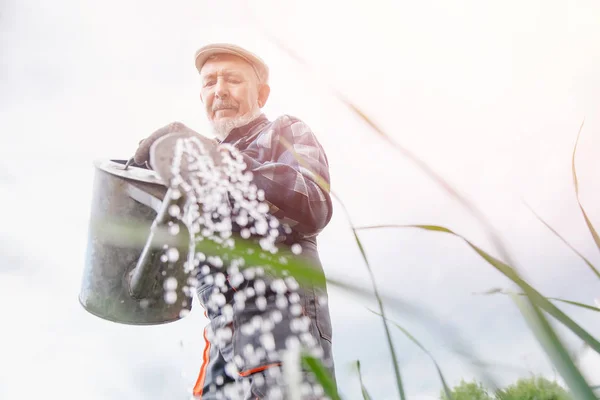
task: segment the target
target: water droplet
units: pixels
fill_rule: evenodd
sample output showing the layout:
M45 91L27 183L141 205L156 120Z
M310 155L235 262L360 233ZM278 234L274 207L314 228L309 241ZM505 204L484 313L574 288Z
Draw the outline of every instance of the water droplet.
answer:
M291 250L294 254L298 255L302 252L302 248L300 244L299 244L296 243L291 246Z
M275 350L275 341L273 335L270 333L265 333L260 336L260 342L263 348L267 351L271 351Z
M243 274L246 280L250 281L250 280L254 279L256 270L254 269L256 268L248 268L243 271Z
M229 276L229 281L231 285L231 286L235 288L240 286L244 281L244 279L243 274L238 272L239 273L235 273Z
M256 305L259 310L264 311L266 307L267 303L266 298L262 296L261 296L256 299Z
M179 258L179 252L177 249L177 248L172 247L167 250L166 254L169 262L176 262Z
M168 212L170 216L174 217L178 217L180 214L180 208L178 205L174 204L168 208Z
M302 312L302 308L300 304L296 303L297 304L292 304L290 307L290 312L293 316L297 316L301 314Z
M222 273L217 273L214 278L214 283L217 287L221 287L225 286L225 283L226 279L224 274Z
M289 302L292 303L298 303L300 299L299 294L295 292L289 296Z
M180 233L180 228L178 224L174 224L169 227L169 234L175 236Z
M248 216L244 213L239 215L238 215L235 220L237 224L241 227L245 227L248 223Z
M182 309L179 313L179 317L182 318L184 318L190 314L190 310L186 309Z
M180 198L181 196L181 192L179 190L175 189L171 191L171 195L172 199L176 200Z
M287 299L283 296L277 296L276 301L276 305L278 309L286 309L288 305L288 303Z
M229 304L226 304L226 305L222 307L221 312L226 321L230 321L233 320L233 306Z
M297 336L293 335L289 336L285 339L285 345L287 349L294 351L298 350L300 347L300 342Z
M198 285L198 279L192 276L189 276L187 280L188 285L194 288L196 288Z
M254 289L256 294L258 295L262 295L264 294L266 289L266 285L264 281L261 279L257 279L254 284Z
M285 283L282 279L275 279L270 285L271 289L275 292L279 294L285 293L287 289L287 287Z
M210 300L217 306L220 307L224 306L226 302L226 300L225 296L221 293L213 293L211 296Z
M250 323L246 323L248 324L243 324L241 327L241 333L246 336L249 336L253 334L255 330L253 325Z
M265 235L267 231L268 227L268 225L265 220L261 220L256 222L254 227L257 234L261 235Z
M271 314L271 318L274 323L276 324L281 322L282 320L282 313L278 310L274 310Z
M174 291L166 291L164 295L164 299L167 304L174 304L177 300L177 293Z
M241 291L237 291L234 295L234 303L236 303L236 305L241 303L245 303L246 299L246 297L245 293Z
M243 349L243 353L245 358L250 358L254 353L254 348L252 344L251 343L247 343L244 347Z
M221 268L223 265L223 260L218 256L211 256L209 257L208 258L208 262L214 266L218 268Z
M169 291L173 291L177 288L178 284L178 282L176 278L174 277L168 277L164 282L163 286L165 290Z
M161 254L160 261L164 263L168 261L168 258L166 254L163 254L162 256Z
M257 208L257 211L262 214L264 214L268 213L269 209L269 206L265 203L260 203Z
M253 326L254 330L260 330L262 323L262 317L258 315L256 315L252 317L251 322Z

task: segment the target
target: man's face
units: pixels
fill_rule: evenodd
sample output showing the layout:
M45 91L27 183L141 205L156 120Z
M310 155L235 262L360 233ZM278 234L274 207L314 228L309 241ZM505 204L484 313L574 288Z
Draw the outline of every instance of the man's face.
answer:
M255 113L263 104L259 105L259 92L260 86L256 75L251 65L242 59L234 55L222 54L213 59L209 59L203 66L200 73L202 84L200 96L205 106L208 119L215 125L228 120L234 120Z

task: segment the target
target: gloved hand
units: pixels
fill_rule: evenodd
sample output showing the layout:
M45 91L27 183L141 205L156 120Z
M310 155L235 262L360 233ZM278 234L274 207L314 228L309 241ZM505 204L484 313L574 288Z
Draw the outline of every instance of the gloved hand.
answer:
M192 153L195 159L201 155L207 155L212 161L213 166L217 167L221 164L222 160L220 153L217 149L217 143L196 133L191 134L187 131L179 131L181 132L169 133L153 141L148 152L148 163L153 170L168 184L172 184L174 161L176 155L180 158L175 162L183 181L190 183L190 167L187 152L186 154L178 153L176 148L178 139L184 139L193 137L195 140L187 144L193 148ZM196 159L195 162L201 162L201 160Z
M142 165L145 163L149 163L150 159L150 149L157 140L167 135L174 133L178 134L181 137L197 136L201 140L207 144L214 142L209 139L205 138L182 123L178 122L173 122L157 130L148 137L140 142L133 158L134 163L138 165Z

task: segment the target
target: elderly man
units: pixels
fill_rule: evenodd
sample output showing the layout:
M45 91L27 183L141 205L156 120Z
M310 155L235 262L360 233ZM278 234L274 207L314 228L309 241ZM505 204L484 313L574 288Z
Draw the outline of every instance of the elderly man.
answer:
M200 99L217 138L211 151L214 156L232 149L239 152L247 170L252 173L252 182L264 197L271 215L280 222L270 225L278 230L277 245L290 247L296 254L301 248L301 256L322 272L317 247L317 236L332 218L332 203L328 191L329 179L328 162L324 150L309 127L299 119L284 114L271 122L261 111L270 96L269 69L262 59L247 50L231 44L213 44L201 48L196 52L195 65L201 76ZM229 274L217 289L215 276L224 268L206 260L203 274L198 274L198 296L210 321L204 333L206 344L201 368L193 393L199 399L231 398L235 394L241 398L283 398L286 392L281 371L285 369L283 352L295 343L316 349L324 364L334 377L332 353L332 332L325 288L308 285L288 285L283 299L280 291L273 289L273 276L245 275L244 283L232 282ZM160 129L142 143L136 154L136 163L149 162L150 166L167 175L169 166L151 154L159 152L160 144L174 146L164 137L201 136L179 122ZM322 393L309 373L303 372L302 398L321 398ZM232 313L224 311L227 305L238 302L240 293L244 293L242 300L245 306L234 305ZM306 322L304 329L299 328L299 316ZM265 305L256 300L259 294L266 300ZM264 331L270 331L269 340L265 340ZM213 296L220 296L221 301L214 302ZM232 385L238 390L226 392ZM256 327L256 318L263 327ZM232 228L240 232L240 225ZM253 229L254 237L260 236ZM204 137L203 143L210 145ZM262 351L266 347L273 351Z

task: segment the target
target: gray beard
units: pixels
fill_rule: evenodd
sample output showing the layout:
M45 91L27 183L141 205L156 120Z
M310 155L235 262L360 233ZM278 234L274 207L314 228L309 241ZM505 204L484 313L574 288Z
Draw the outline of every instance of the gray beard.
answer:
M217 121L211 123L213 132L218 138L222 140L234 129L248 124L253 121L261 115L261 110L259 107L255 107L252 111L244 115L233 118L227 118L223 120Z

